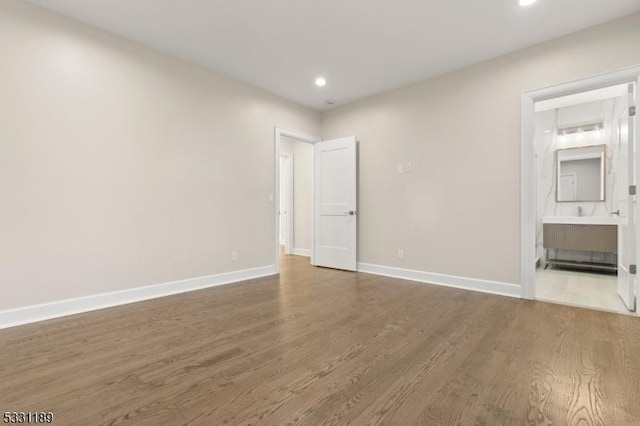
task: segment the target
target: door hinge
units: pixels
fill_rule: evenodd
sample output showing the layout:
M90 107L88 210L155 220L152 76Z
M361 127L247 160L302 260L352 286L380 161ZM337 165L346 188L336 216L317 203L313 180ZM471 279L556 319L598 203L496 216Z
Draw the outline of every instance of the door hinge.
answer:
M635 264L630 264L629 267L629 273L633 275L636 275L637 273L637 265Z
M630 185L629 188L629 195L636 195L637 191L637 189L636 185Z
M629 116L635 116L636 114L636 106L630 106L629 109Z

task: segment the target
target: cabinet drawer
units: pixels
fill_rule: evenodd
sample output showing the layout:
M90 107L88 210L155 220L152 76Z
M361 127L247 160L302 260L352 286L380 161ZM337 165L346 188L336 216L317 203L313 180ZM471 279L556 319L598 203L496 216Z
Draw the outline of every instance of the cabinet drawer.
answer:
M617 253L617 225L592 225L570 224L543 224L543 248L588 251Z

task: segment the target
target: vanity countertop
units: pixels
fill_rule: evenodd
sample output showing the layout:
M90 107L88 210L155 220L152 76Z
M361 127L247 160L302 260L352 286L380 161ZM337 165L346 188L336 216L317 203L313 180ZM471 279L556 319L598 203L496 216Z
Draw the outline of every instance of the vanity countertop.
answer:
M616 216L574 216L545 216L541 219L543 224L572 224L595 225L617 225L620 219Z

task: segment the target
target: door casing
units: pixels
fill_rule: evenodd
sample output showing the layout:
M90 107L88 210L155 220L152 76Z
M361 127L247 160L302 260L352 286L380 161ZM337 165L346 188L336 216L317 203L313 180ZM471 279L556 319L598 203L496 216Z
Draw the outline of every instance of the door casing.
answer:
M521 297L527 299L534 300L535 296L536 254L535 250L536 240L536 215L537 211L536 194L537 180L535 162L534 140L535 136L535 103L541 101L621 84L637 83L640 76L640 65L629 67L548 87L522 92L521 97L521 197L520 207L521 211L521 266ZM640 304L636 302L636 314L640 313ZM640 289L636 288L636 297L640 296ZM636 207L636 214L640 209Z

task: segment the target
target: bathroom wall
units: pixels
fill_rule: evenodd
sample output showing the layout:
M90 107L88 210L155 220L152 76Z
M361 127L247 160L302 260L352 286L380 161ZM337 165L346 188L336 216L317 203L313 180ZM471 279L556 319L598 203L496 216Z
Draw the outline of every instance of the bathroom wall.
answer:
M536 138L537 178L537 258L543 257L542 238L542 216L610 216L614 209L615 199L614 192L617 172L618 120L627 103L624 96L536 113ZM561 149L600 145L606 145L605 177L605 201L571 202L556 202L557 179L555 151ZM604 130L568 135L558 136L557 128L590 121L604 121ZM572 260L580 260L611 261L611 255L606 254L564 253L562 257Z

